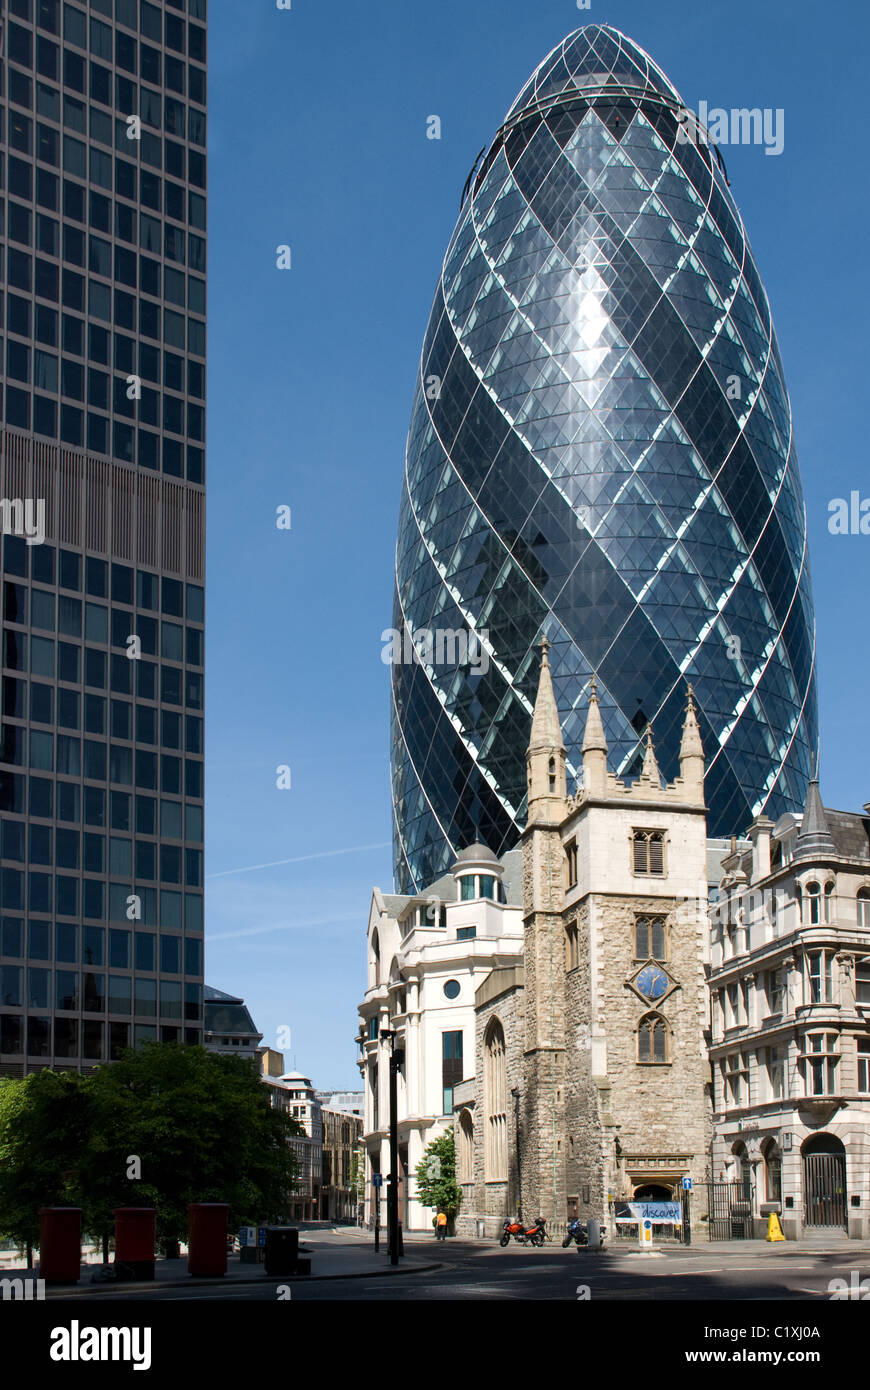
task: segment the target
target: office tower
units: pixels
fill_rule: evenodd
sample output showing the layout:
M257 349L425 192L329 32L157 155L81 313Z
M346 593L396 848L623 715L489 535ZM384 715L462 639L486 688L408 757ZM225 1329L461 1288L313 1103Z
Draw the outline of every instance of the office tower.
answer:
M646 724L652 723L662 774L675 777L687 683L693 684L706 763L710 834L742 832L756 814L801 810L817 741L814 624L804 508L787 391L767 300L718 150L690 120L677 91L645 52L614 29L591 24L567 37L536 70L469 179L424 338L409 432L399 518L393 627L410 638L392 667L392 779L397 889L413 892L445 871L457 851L478 838L499 854L515 842L526 815L525 765L537 665L534 645L546 635L564 729L570 787L578 776L589 680L596 674L612 772L632 778L641 771ZM484 659L468 660L462 642L437 643L443 631L480 634ZM421 661L404 659L414 633Z
M0 1074L15 1075L42 1066L85 1070L143 1039L202 1040L205 282L206 0L5 0L2 44L2 311L2 747L0 751Z

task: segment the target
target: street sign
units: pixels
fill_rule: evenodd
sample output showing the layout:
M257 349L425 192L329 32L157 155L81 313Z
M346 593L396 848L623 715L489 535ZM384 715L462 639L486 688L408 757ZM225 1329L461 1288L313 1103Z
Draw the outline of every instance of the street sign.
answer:
M265 1247L266 1243L266 1227L258 1227L258 1236L257 1243L259 1247Z
M688 1192L692 1191L692 1177L684 1176L682 1180L682 1186L684 1190Z
M383 1183L383 1179L382 1174L378 1173L374 1173L372 1178L373 1186L376 1188L381 1188Z

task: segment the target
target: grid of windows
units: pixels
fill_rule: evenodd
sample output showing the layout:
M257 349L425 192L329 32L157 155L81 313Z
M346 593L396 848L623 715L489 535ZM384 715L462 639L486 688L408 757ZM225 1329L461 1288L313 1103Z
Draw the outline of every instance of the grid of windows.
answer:
M30 547L20 537L6 536L3 543L3 633L0 741L0 1002L3 1008L52 1012L3 1017L3 1054L98 1059L139 1037L158 1036L150 1017L164 1021L159 1036L199 1039L202 1013L203 842L203 588L49 544ZM127 1022L105 1028L86 1014L136 1018L133 1035Z
M201 1041L203 1019L203 762L204 588L156 569L157 545L137 568L94 550L93 531L78 545L58 544L50 522L47 542L28 545L20 534L3 536L0 601L0 1050L4 1068L50 1058L96 1062L144 1039ZM55 445L80 449L123 465L131 534L163 525L153 508L175 509L171 527L185 511L176 491L129 479L130 467L167 474L195 492L204 484L206 256L206 0L5 0L0 102L0 422L10 426L10 460L27 458L13 432L26 432L47 447L39 456L61 512L76 505L80 476L71 477ZM92 516L95 494L91 489L83 515Z
M66 0L35 0L12 5L6 32L7 79L0 119L6 118L8 154L2 180L5 191L5 349L0 371L4 379L2 410L7 423L41 436L201 484L204 480L206 219L205 0L189 0L183 14L142 1L115 0L114 28L109 0L83 8Z

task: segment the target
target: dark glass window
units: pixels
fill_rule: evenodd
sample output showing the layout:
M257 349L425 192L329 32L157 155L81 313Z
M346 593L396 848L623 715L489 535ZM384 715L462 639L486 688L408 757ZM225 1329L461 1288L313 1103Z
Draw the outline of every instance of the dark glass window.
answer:
M136 931L135 936L135 966L137 971L156 971L156 939L155 934Z
M92 99L106 106L111 106L111 71L100 64L92 60L90 64L90 94Z
M129 793L117 791L111 791L111 829L129 832L131 828L131 798Z
M30 780L30 814L35 817L49 819L53 817L53 797L54 783L48 779L32 776Z
M133 569L117 562L112 562L112 601L132 606L134 601L133 594Z
M77 917L79 913L78 905L79 901L79 879L63 875L57 875L55 882L55 912L57 916Z

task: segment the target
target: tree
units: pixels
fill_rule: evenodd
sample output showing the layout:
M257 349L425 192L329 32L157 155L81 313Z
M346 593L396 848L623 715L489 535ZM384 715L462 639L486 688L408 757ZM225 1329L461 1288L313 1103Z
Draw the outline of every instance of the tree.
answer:
M187 1205L199 1201L228 1202L230 1226L287 1219L290 1196L298 1180L298 1165L289 1138L304 1133L296 1121L271 1106L268 1090L260 1081L249 1059L210 1053L200 1046L148 1043L86 1076L42 1070L25 1078L0 1080L0 1233L24 1243L38 1241L40 1206L73 1205L83 1208L83 1229L94 1235L109 1235L116 1206L155 1206L158 1239L169 1246L187 1233Z
M87 1142L90 1120L86 1079L77 1073L57 1073L42 1069L22 1079L8 1078L0 1079L0 1235L28 1246L39 1242L39 1207L80 1205L78 1168Z
M424 1206L443 1210L451 1222L459 1210L463 1194L456 1180L456 1162L454 1132L451 1127L427 1145L423 1158L416 1168L417 1197Z
M212 1053L199 1046L147 1043L91 1075L94 1124L82 1171L90 1224L97 1230L107 1229L114 1206L153 1205L157 1211L157 1237L168 1245L184 1237L187 1230L187 1205L199 1201L228 1202L230 1229L242 1224L286 1219L289 1197L298 1178L298 1164L287 1138L300 1130L292 1119L270 1105L268 1089L262 1085L249 1059Z

